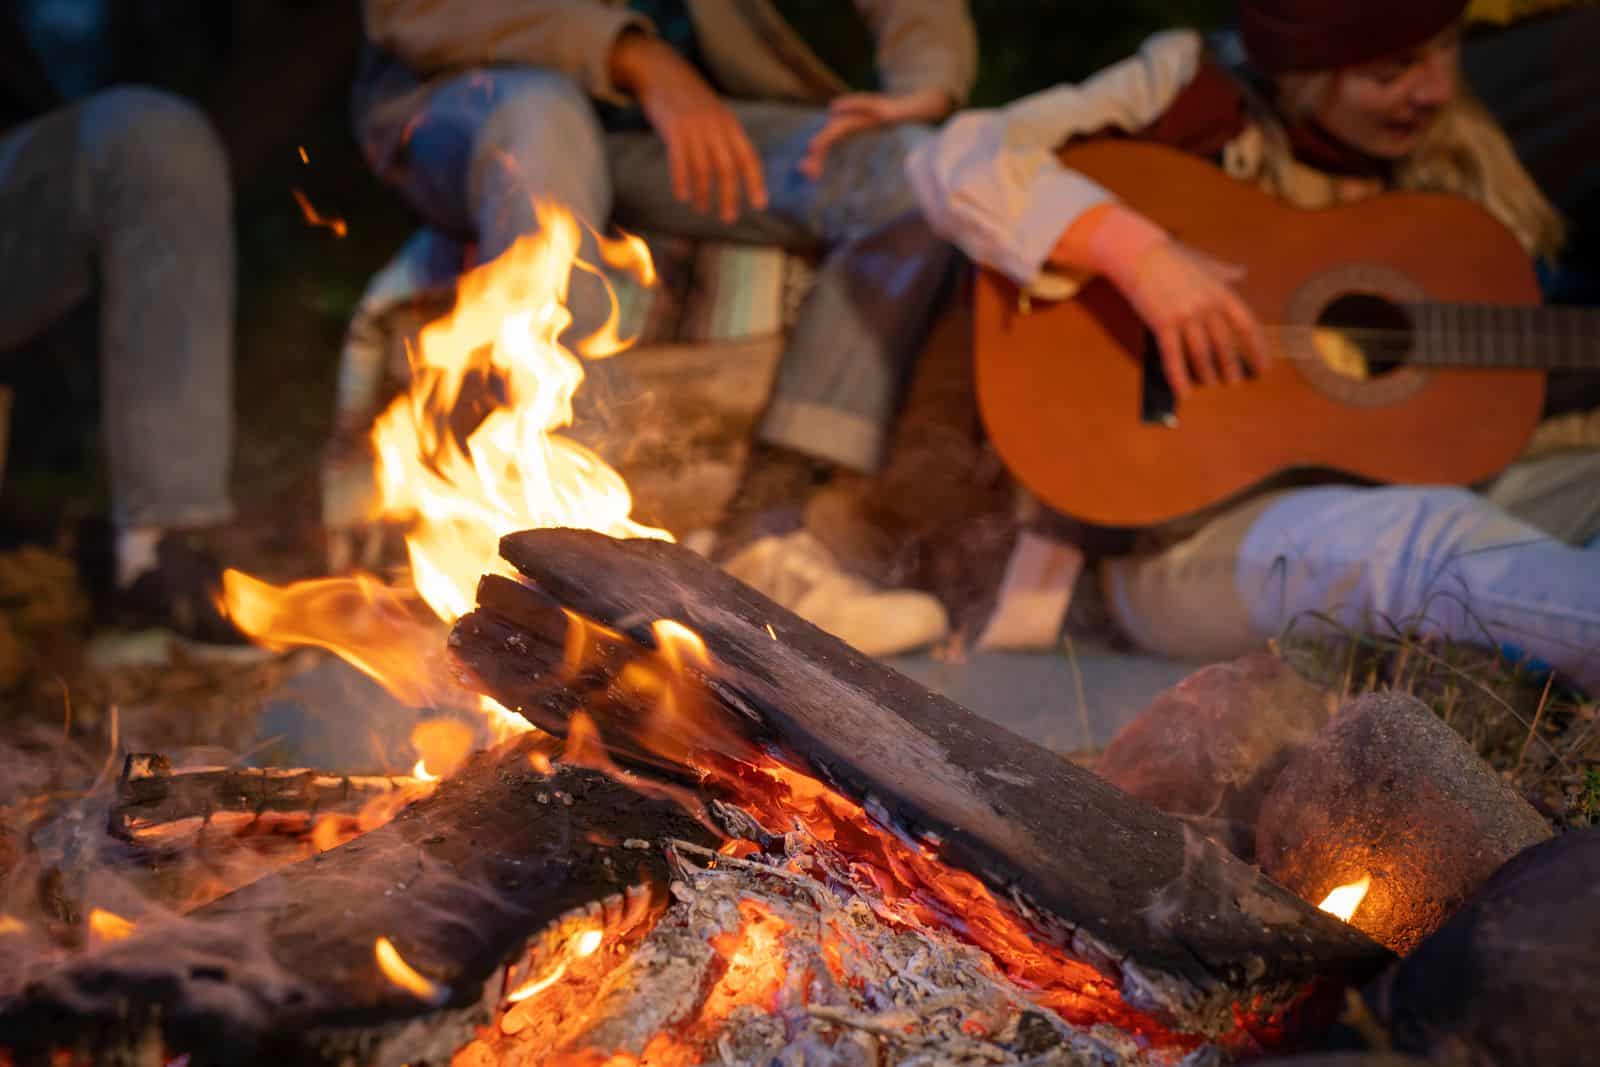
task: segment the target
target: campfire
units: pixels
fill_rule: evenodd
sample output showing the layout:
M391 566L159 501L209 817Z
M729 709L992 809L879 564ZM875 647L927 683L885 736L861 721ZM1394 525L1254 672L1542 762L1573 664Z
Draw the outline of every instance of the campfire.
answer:
M75 846L31 867L36 902L0 904L0 951L12 965L0 993L0 1045L21 1062L96 1062L115 1053L143 1063L262 1062L673 1065L705 1062L1202 1064L1287 1046L1324 1023L1344 984L1372 975L1388 954L1175 821L841 645L632 518L627 485L597 454L562 436L587 360L624 348L616 314L574 354L561 344L571 271L652 273L640 241L601 241L602 263L582 262L577 222L547 206L539 233L463 279L453 313L424 330L412 356L412 384L375 423L372 438L384 519L404 526L410 567L403 582L356 574L279 587L230 571L224 607L263 646L327 648L428 716L412 732L416 763L403 778L170 766L154 755L123 760L103 830L117 851L101 861L161 871L143 882L91 873L49 891ZM1322 908L1348 920L1361 890L1344 886Z

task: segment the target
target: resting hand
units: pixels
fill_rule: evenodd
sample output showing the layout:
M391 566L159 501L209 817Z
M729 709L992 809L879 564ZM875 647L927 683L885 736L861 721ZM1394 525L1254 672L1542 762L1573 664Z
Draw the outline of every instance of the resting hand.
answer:
M613 82L636 97L649 123L666 144L674 196L705 214L711 210L714 191L722 221L732 224L741 212L741 190L748 205L759 210L766 206L767 194L760 160L733 113L694 67L664 42L639 32L625 33L612 49L611 67Z
M852 134L872 128L910 122L938 122L951 111L953 103L947 92L936 89L924 89L905 94L853 93L840 96L831 103L826 121L810 142L807 153L797 169L813 181L820 179L829 149L838 141Z
M1108 205L1069 229L1057 245L1056 260L1097 270L1115 283L1157 338L1165 374L1176 396L1183 398L1195 384L1237 383L1244 380L1246 365L1259 374L1269 363L1268 347L1260 324L1232 287L1245 271L1178 242L1139 215L1119 205Z

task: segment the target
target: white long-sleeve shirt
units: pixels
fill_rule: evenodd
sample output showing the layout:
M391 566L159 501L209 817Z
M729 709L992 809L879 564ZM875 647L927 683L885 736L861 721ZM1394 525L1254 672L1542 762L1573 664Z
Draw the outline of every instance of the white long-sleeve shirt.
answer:
M995 267L1025 289L1037 286L1047 258L1062 233L1084 212L1115 197L1099 184L1061 166L1055 153L1070 138L1113 128L1134 133L1159 119L1198 73L1203 51L1202 36L1189 29L1153 35L1133 56L1101 71L1081 84L1066 84L1026 97L1003 108L962 112L948 121L938 135L919 146L907 160L907 173L924 213L934 228L978 262Z

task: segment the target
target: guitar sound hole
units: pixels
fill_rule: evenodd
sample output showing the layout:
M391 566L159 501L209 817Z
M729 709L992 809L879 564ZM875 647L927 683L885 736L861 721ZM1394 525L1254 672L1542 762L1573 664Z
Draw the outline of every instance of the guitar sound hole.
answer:
M1362 380L1382 377L1403 366L1413 341L1413 324L1402 307L1378 295L1356 292L1343 295L1330 302L1317 318L1314 345L1323 363L1341 376Z

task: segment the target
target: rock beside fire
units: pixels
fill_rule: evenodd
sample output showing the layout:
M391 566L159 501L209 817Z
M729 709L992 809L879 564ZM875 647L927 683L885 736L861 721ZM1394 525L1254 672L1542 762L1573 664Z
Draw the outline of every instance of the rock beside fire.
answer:
M1330 719L1331 695L1307 681L1275 654L1262 653L1204 667L1163 693L1115 737L1096 768L1101 777L1170 814L1181 816L1246 860L1253 859L1257 818L1265 795L1293 753L1311 741Z
M1353 925L1402 955L1445 922L1458 906L1509 858L1550 836L1547 822L1485 764L1459 735L1415 698L1395 691L1365 694L1342 707L1330 725L1311 743L1294 755L1266 796L1257 830L1257 854L1264 872L1310 901L1317 901L1338 886L1371 876L1371 888L1352 918Z
M1501 868L1451 920L1376 984L1367 996L1379 1021L1386 1025L1396 1046L1443 1062L1492 1063L1500 1067L1546 1067L1594 1062L1596 1034L1600 1034L1600 830L1574 831L1525 851Z

